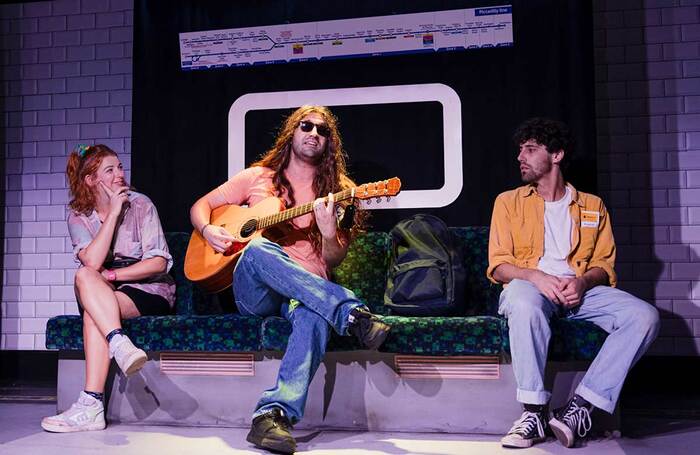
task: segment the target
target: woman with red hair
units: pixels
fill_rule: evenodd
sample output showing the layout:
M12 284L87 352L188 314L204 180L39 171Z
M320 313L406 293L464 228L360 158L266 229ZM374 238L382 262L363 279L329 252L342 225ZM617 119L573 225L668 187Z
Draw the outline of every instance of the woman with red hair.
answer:
M122 165L116 153L104 145L80 146L68 157L67 172L71 195L68 225L76 261L79 265L75 278L75 290L83 320L83 335L86 365L86 384L77 401L64 413L42 419L42 428L52 432L69 432L105 429L103 397L110 359L114 358L123 373L128 376L139 370L147 360L146 353L135 346L122 330L121 320L146 315L157 315L171 312L175 297L175 283L168 273L172 262L155 206L145 195L132 191L126 181Z

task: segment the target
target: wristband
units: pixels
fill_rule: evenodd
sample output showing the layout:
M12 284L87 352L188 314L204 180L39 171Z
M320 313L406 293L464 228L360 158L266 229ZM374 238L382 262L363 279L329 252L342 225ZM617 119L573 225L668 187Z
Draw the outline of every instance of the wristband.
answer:
M106 273L106 277L108 281L112 282L116 281L117 277L116 271L114 270L107 270Z

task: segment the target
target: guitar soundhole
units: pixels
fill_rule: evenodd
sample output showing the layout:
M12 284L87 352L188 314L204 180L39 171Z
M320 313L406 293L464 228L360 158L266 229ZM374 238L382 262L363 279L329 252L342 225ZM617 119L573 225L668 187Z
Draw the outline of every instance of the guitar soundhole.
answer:
M257 221L253 219L246 221L243 225L240 232L240 237L245 238L253 234L257 229Z

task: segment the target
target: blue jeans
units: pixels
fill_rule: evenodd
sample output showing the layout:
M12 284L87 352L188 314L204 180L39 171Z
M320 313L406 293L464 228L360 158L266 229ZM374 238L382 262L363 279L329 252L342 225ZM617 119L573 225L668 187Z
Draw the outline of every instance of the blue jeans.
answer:
M276 385L264 392L256 407L253 417L260 415L275 407L281 408L293 424L302 418L310 383L325 353L331 327L340 335L348 335L348 321L351 310L363 305L351 291L307 271L290 258L278 244L261 237L253 240L248 244L236 266L233 281L234 294L239 311L245 315L285 317L292 325L292 332L289 338L287 348L281 362ZM298 301L300 305L289 305L290 298Z
M624 291L607 286L596 286L585 292L579 306L560 315L569 319L590 321L606 331L609 335L575 392L595 406L608 412L613 412L628 371L644 353L655 338L659 329L659 315L656 308ZM528 281L515 279L502 292L500 298L499 313L508 319L512 364L518 387L516 400L529 404L547 404L551 394L544 389L543 377L551 333L549 319L563 309L539 292L535 285Z

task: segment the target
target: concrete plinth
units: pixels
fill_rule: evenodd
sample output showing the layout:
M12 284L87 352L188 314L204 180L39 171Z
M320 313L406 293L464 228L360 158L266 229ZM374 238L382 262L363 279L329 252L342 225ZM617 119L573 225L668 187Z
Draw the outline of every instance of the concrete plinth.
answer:
M327 354L311 384L304 418L295 428L339 429L424 432L503 434L521 414L521 405L515 401L516 386L511 364L501 364L498 379L404 379L395 372L393 354L363 352L333 352ZM128 378L124 376L113 366L108 379L107 417L109 421L148 425L246 427L250 425L251 415L262 392L275 384L281 357L279 353L265 352L255 354L255 375L246 377L203 375L171 375L160 372L160 353L150 353L149 360L140 372ZM62 411L68 408L84 385L84 357L62 352L59 359L58 392L58 410ZM552 408L563 405L583 375L587 364L551 362L548 368L547 377L553 393ZM619 412L611 417L599 412L594 420L598 428L619 429Z

